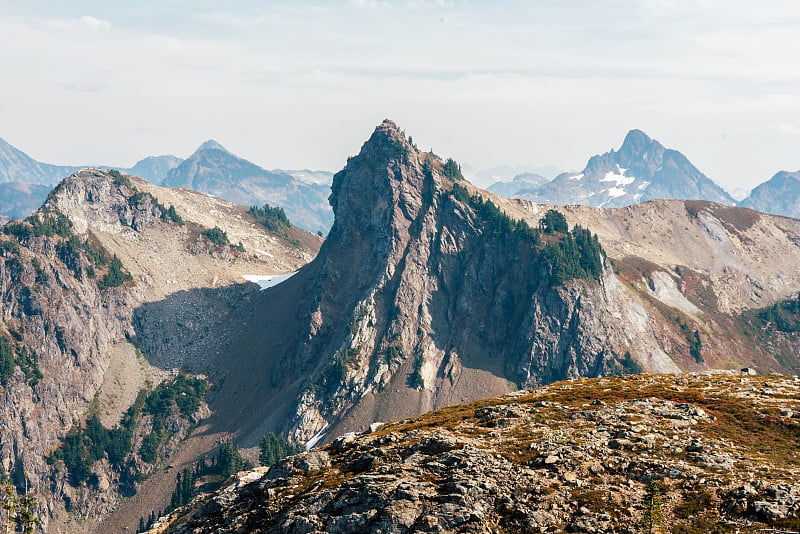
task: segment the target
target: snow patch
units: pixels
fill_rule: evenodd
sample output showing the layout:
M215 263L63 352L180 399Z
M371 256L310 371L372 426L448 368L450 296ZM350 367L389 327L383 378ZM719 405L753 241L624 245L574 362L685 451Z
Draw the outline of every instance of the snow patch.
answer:
M259 285L261 290L263 290L277 285L293 276L297 271L279 275L243 275L243 278L247 281L255 283Z
M579 180L583 178L585 174L581 173L569 177L570 180Z
M306 442L305 446L305 450L308 451L312 449L321 441L325 434L325 433L329 426L329 422L326 422L322 429L310 439L310 440Z
M600 180L602 182L616 182L617 187L621 187L630 184L634 182L635 178L631 176L625 176L624 173L628 170L623 168L618 167L618 172L614 172L610 171L606 173L605 177Z
M651 182L649 181L643 181L638 187L638 188L640 191L645 189L649 186Z
M606 193L611 197L617 197L624 196L627 192L623 189L618 187L614 187L607 190Z

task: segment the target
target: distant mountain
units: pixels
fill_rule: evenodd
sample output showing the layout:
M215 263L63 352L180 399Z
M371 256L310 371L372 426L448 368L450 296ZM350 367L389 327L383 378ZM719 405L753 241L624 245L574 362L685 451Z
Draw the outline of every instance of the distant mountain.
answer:
M751 189L747 187L738 187L727 190L733 199L734 198L737 202L740 202L749 196Z
M0 138L0 182L16 182L54 185L62 179L79 169L80 167L53 165L37 161Z
M627 135L619 151L611 151L591 158L581 173L563 173L550 182L533 191L523 193L520 197L539 203L550 204L579 204L600 207L620 207L654 199L672 199L707 200L729 205L735 204L734 198L702 173L680 152L665 147L639 130L632 130Z
M519 165L515 166L509 165L501 165L485 168L477 168L465 163L462 166L462 171L465 177L472 183L480 187L486 187L497 182L506 182L511 181L515 177L522 174L535 174L552 179L564 170L550 165Z
M210 140L205 142L190 156L179 165L168 171L162 186L187 188L210 194L229 201L248 206L267 203L283 207L291 221L302 228L314 231L327 232L333 221L333 215L327 200L330 193L330 186L316 176L316 181L309 178L315 175L310 171L269 171L231 153L216 141ZM302 173L306 180L297 178L290 172Z
M323 184L329 187L332 183L333 179L333 173L328 171L303 169L299 170L275 170L275 172L284 172L305 183L312 184Z
M168 171L180 165L184 160L181 158L171 155L165 155L161 156L148 156L137 162L133 167L126 169L121 169L122 172L141 177L154 184L161 183L166 177Z
M49 185L36 184L17 182L0 183L0 219L3 223L10 219L16 219L23 218L31 214L43 204L51 189Z
M514 176L511 181L498 181L489 186L487 190L493 193L509 197L518 196L528 191L539 187L550 181L550 180L540 175L533 173L525 173Z
M794 172L780 171L769 180L754 188L748 197L737 205L754 209L765 213L800 218L800 171Z

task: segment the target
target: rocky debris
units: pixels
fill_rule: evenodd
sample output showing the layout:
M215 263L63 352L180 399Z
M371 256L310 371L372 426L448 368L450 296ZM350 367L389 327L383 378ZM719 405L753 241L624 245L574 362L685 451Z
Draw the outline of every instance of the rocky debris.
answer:
M388 425L373 433L341 436L328 447L289 458L271 468L238 475L216 494L198 497L191 505L163 519L152 532L188 533L259 532L326 533L485 532L575 532L642 533L648 514L653 514L656 493L663 523L682 532L750 532L762 528L795 527L800 521L800 472L797 458L800 421L787 423L773 415L779 408L800 405L800 383L791 378L774 376L768 381L784 393L763 406L750 390L764 387L764 378L692 375L679 379L667 375L587 380L557 384L530 392L453 407Z

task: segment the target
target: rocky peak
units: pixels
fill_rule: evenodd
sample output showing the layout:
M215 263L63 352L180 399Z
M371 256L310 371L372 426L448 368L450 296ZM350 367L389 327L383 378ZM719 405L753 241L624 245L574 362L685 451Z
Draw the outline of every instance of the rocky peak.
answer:
M676 150L666 149L663 145L640 130L630 130L626 136L620 149L591 157L581 173L566 173L536 189L523 191L518 196L538 203L557 204L581 204L602 207L620 207L653 199L693 199L708 200L725 204L734 204L733 200L727 193L701 172L682 154Z
M152 226L166 217L166 208L160 205L152 195L138 191L128 177L119 174L115 176L108 172L97 169L87 168L76 172L64 180L52 191L43 208L53 208L70 218L77 232L83 234L90 227L113 234L131 235L136 231Z
M387 234L398 218L413 219L420 208L424 183L423 162L425 156L409 143L405 136L391 120L384 120L362 147L358 155L349 159L345 168L334 176L331 195L329 199L335 215L335 222L330 235L337 235L343 232L361 232L374 231Z
M219 143L213 139L209 139L202 143L195 152L198 152L212 150L220 150L226 152L228 151Z
M616 161L622 168L631 169L644 177L648 178L652 177L658 167L661 166L664 155L665 149L658 141L652 139L640 130L635 129L628 132L622 145L618 152L616 152Z

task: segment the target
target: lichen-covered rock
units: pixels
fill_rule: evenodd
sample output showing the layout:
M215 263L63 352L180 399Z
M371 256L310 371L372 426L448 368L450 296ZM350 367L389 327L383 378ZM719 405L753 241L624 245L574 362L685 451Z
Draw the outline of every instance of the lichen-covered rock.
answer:
M792 527L800 522L800 481L797 459L800 422L787 423L773 415L783 408L800 404L800 379L787 377L771 377L782 393L766 405L751 394L751 388L765 379L724 375L692 375L680 380L662 375L566 382L512 396L453 407L385 426L377 432L337 440L327 448L289 458L268 470L253 471L214 495L200 496L191 505L162 520L155 532L186 534L247 532L366 533L447 532L570 532L635 533L645 531L649 516L684 532L707 532L710 525L719 532L749 532L764 528ZM699 461L697 454L711 455L732 461ZM497 425L491 415L502 416L503 425ZM611 446L624 440L624 447Z

